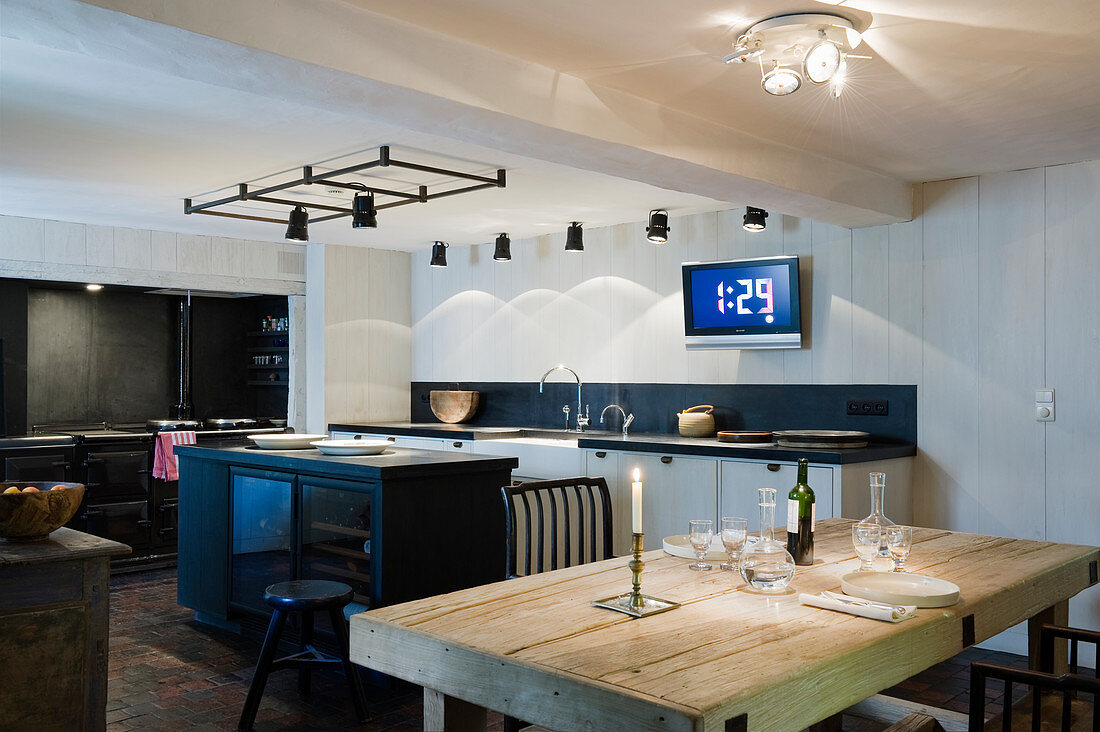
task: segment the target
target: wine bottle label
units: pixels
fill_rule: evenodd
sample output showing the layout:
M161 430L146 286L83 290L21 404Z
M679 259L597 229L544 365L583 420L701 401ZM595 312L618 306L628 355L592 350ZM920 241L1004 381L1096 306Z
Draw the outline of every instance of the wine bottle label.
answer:
M811 532L816 532L816 502L811 504Z
M788 499L787 518L787 531L794 534L798 534L798 524L799 502L793 499Z

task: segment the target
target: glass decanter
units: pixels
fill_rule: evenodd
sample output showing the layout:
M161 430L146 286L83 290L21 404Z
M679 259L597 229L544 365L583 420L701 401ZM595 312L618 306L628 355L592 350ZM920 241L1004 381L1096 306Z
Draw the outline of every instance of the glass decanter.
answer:
M776 492L773 488L760 488L759 493L760 538L742 551L739 567L742 578L754 589L765 592L783 592L792 581L795 571L795 561L784 545L773 539Z
M869 476L871 495L872 513L861 521L865 523L873 523L881 526L881 541L878 555L884 557L890 556L887 544L887 534L886 527L892 526L896 524L886 517L883 512L885 485L886 477L884 473L878 472L871 472Z

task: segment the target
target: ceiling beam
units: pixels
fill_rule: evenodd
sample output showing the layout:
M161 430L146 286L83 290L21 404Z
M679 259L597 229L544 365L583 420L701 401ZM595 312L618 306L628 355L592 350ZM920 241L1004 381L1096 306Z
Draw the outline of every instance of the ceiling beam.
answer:
M5 0L2 35L53 48L151 69L166 74L294 102L525 156L729 202L746 202L780 212L850 227L889 223L912 218L912 186L895 178L720 125L622 92L586 83L575 77L333 0L272 5L268 0L191 0L181 4L158 0Z

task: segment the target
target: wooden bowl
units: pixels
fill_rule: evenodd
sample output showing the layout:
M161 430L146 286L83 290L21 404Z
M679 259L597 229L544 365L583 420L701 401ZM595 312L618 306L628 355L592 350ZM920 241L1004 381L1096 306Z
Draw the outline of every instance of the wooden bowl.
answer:
M76 513L84 496L85 486L79 483L48 481L20 481L12 482L0 481L0 541L22 542L44 540L49 534L69 521ZM38 492L2 493L13 485L21 489L30 486L37 488ZM50 490L57 485L64 486L64 489Z
M429 402L432 412L440 421L451 424L464 422L475 414L479 405L480 392L476 391L444 390L432 390L429 394Z

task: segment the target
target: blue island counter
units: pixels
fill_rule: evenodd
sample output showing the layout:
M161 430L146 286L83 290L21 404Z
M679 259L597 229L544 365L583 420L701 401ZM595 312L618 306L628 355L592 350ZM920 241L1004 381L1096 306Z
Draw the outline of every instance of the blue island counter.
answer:
M293 579L326 579L344 582L353 588L356 600L345 611L350 613L497 581L504 577L504 509L499 488L509 483L516 458L392 448L377 456L326 456L315 450L262 450L251 447L176 447L180 468L178 602L194 610L201 621L234 628L242 617L269 614L262 598L266 585Z

